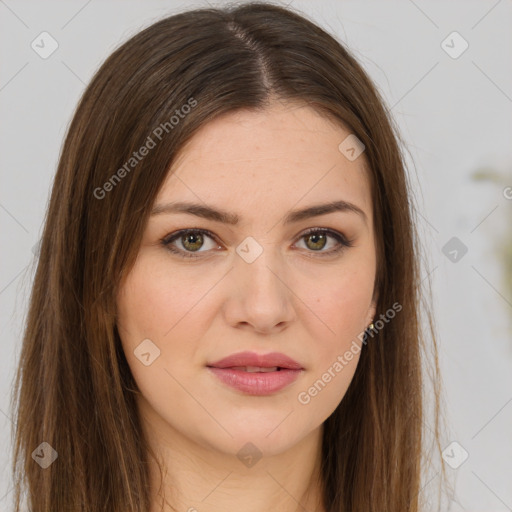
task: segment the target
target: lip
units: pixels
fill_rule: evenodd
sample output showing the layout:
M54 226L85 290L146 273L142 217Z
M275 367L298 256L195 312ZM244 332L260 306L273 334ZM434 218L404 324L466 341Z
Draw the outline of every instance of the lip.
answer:
M262 355L252 352L240 352L207 365L208 369L223 383L246 394L263 396L278 392L297 379L304 369L301 364L282 353L271 353ZM235 367L252 367L271 368L278 367L278 371L256 372L248 372Z
M247 351L233 354L227 357L207 365L208 367L225 368L244 366L248 366L270 368L275 366L287 369L298 370L304 369L301 364L284 354L275 352L267 354L259 354Z

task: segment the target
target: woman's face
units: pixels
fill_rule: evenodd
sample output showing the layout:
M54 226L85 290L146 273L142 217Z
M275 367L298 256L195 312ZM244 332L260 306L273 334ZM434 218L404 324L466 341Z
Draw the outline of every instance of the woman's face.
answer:
M344 397L359 361L360 336L375 314L373 298L376 263L370 188L363 152L359 158L347 131L330 122L308 106L277 104L263 112L238 111L208 123L193 137L174 165L153 204L154 213L149 219L135 265L123 281L118 297L118 328L129 366L140 391L139 404L143 416L164 443L180 438L223 453L235 454L249 442L264 454L276 454L292 447L321 426ZM343 201L354 207L322 212L322 208ZM218 362L243 351L241 358ZM170 204L183 206L172 211ZM312 228L324 231L307 234Z

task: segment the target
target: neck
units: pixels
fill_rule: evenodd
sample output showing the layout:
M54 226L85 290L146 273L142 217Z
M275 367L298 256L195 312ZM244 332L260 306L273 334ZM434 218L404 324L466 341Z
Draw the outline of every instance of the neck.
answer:
M232 454L221 451L190 439L148 410L141 410L145 434L162 467L161 476L157 461L151 456L150 463L151 512L172 512L176 511L197 512L224 512L231 509L240 512L267 512L274 509L283 512L324 512L320 466L322 429L316 429L298 443L284 452L274 455L264 456L249 467Z

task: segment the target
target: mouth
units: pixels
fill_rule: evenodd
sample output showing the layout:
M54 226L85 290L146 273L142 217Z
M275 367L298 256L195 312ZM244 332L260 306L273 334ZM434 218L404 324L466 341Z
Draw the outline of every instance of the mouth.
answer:
M260 354L253 352L246 351L233 354L220 360L208 364L209 367L222 368L231 368L244 370L252 372L259 371L275 371L279 369L286 369L299 370L303 369L301 364L285 354L276 352L265 354Z
M207 368L225 385L245 394L262 396L276 393L294 382L304 370L301 364L285 355L280 353L273 353L262 356L252 352L244 352L229 356L214 363L208 364Z
M265 373L270 372L279 371L283 368L277 366L271 367L266 367L246 366L241 366L237 367L231 367L231 369L236 370L243 371L251 373L258 373L260 372Z

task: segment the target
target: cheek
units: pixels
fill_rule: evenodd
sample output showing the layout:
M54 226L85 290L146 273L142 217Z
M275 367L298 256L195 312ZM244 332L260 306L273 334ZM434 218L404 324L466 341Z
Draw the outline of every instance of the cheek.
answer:
M150 258L144 258L137 262L128 276L118 297L118 320L120 325L131 336L154 338L163 342L173 337L173 333L180 329L181 325L187 322L187 316L191 314L200 302L208 288L193 279L187 273L173 272L161 272L163 266Z
M162 263L148 256L142 255L137 261L124 282L117 298L118 317L117 323L124 352L134 378L143 395L158 409L158 403L165 404L169 396L180 396L180 387L169 374L175 376L179 381L186 380L188 375L194 371L193 361L198 348L196 340L201 339L202 322L197 322L197 312L207 288L195 286L189 275L177 272L164 272L165 268ZM144 365L141 354L149 352L149 365Z
M333 410L341 400L349 386L357 367L360 356L361 344L361 334L367 326L366 321L373 293L373 282L374 274L371 267L371 262L361 262L357 265L348 265L336 272L330 271L329 278L320 276L317 282L324 284L312 297L310 293L308 301L317 318L322 319L323 325L316 321L318 337L311 336L315 343L311 349L315 356L314 364L311 368L311 380L307 384L313 387L304 390L311 401L314 409L318 409L318 413L327 410ZM312 323L310 328L313 335Z
M333 272L316 282L323 284L314 295L309 292L309 298L316 314L326 323L328 336L335 345L341 346L346 340L359 334L366 326L366 319L371 303L373 292L374 271L358 268L348 267L345 269L341 269L337 272Z
M168 395L170 389L179 392L179 387L165 370L169 372L181 381L193 378L195 372L202 363L201 340L205 339L205 333L215 311L210 302L208 293L215 285L219 278L211 272L198 275L189 270L188 272L172 270L164 257L142 253L128 275L117 298L118 310L118 326L124 352L133 375L141 390L146 389L150 396L157 395L161 391ZM144 366L137 357L142 341L148 339L155 345L155 352L158 356L150 366Z
M299 410L306 412L312 425L320 418L324 420L335 410L345 395L351 383L359 361L362 343L359 338L365 326L365 319L371 299L373 283L360 275L352 274L335 282L331 282L322 295L317 297L314 303L314 310L318 317L327 325L328 329L321 328L323 335L313 338L314 342L311 352L315 357L310 368L309 377L297 396Z

